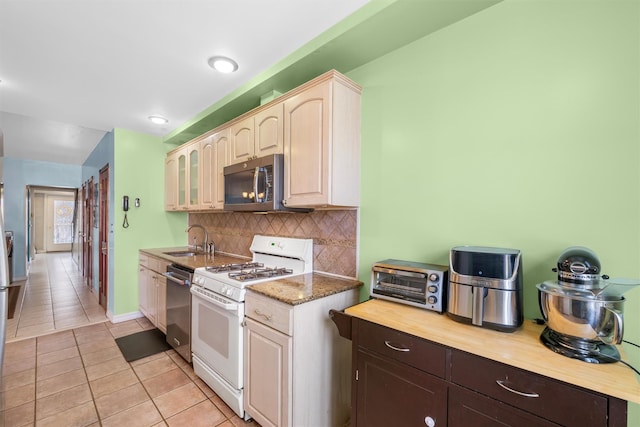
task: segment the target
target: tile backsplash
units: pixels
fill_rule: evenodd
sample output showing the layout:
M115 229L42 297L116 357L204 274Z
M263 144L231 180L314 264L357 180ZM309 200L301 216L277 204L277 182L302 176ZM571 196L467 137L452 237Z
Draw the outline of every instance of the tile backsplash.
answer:
M254 234L301 238L312 238L314 242L314 270L349 277L357 277L357 242L358 214L357 210L327 210L308 213L278 213L260 214L233 212L215 213L193 213L189 215L189 224L199 224L205 227L211 239L215 242L216 250L244 256L251 257L250 246Z

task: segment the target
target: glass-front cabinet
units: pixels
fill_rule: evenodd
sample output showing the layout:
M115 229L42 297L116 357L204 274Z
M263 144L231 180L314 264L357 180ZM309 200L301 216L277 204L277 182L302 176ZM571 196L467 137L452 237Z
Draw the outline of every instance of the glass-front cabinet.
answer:
M181 210L198 209L200 205L199 174L199 166L200 148L199 141L194 143L189 143L182 147L168 154L165 166L165 210Z
M188 149L189 163L188 183L189 192L189 206L199 206L198 171L199 144L197 143L192 146Z

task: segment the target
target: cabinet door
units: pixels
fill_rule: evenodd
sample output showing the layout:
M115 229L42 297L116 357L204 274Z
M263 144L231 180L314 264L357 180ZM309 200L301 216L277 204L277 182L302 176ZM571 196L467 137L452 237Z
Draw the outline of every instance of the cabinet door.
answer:
M261 111L256 114L254 119L255 123L255 146L254 151L256 156L260 157L272 154L279 154L283 153L283 103L278 103Z
M148 307L148 290L149 282L148 284L149 270L145 267L139 264L138 285L139 309L144 315L148 317L149 310Z
M356 410L356 426L369 427L376 427L401 426L406 427L443 426L447 426L447 384L442 380L407 365L396 362L390 359L379 357L362 350L357 350L357 380L354 385L357 389Z
M213 197L215 208L220 210L224 208L224 168L227 163L227 149L229 145L229 128L218 131L212 136L215 154L214 155L215 166L213 171L214 177L214 197Z
M556 424L523 411L517 409L485 396L457 386L451 385L449 389L449 416L448 423L449 427L467 427L469 426L480 427L508 426L519 427L525 426L530 427L549 427L560 426L560 424Z
M150 270L146 270L148 271L146 291L147 291L147 309L148 311L147 316L150 321L157 327L157 294L158 296L157 287L157 273Z
M235 164L247 160L254 155L254 117L252 116L235 123L231 126L231 130L229 152L229 160L228 164Z
M163 275L157 274L156 285L157 292L156 290L157 301L156 312L157 326L160 330L166 334L167 329L166 322L166 281Z
M246 318L245 337L245 363L244 372L245 380L244 405L245 409L262 427L275 426L290 426L292 419L292 407L288 399L292 389L291 379L292 347L292 338L251 319Z
M168 155L165 161L165 210L171 211L176 210L177 206L178 170L177 156L173 155Z
M328 192L330 127L330 82L326 82L301 93L284 102L284 120L285 124L284 141L284 199L287 206L327 205L329 196Z
M199 143L194 144L190 144L187 149L188 157L188 178L187 182L188 194L188 208L199 208L200 203L199 190Z
M188 209L188 163L187 150L183 148L175 153L177 165L177 209L184 210Z
M212 137L208 137L201 141L200 146L200 157L201 161L200 174L200 187L201 199L200 207L203 209L211 209L215 208L215 202L216 176L215 174L216 166L215 148Z

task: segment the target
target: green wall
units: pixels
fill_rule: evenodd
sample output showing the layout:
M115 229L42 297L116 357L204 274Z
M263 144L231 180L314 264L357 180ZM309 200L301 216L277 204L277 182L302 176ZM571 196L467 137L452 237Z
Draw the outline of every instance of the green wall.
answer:
M535 284L556 277L551 270L563 248L574 245L590 246L600 257L604 271L614 277L640 278L640 130L640 64L640 2L505 1L347 73L362 86L362 191L359 278L369 285L371 263L390 257L447 264L449 248L464 244L519 248L523 251L526 318L540 317ZM640 344L640 288L628 293L625 308L625 339ZM640 351L624 344L629 359L640 369ZM640 425L639 405L630 405L629 425Z
M164 212L164 164L167 148L160 137L152 136L116 128L115 133L114 177L115 184L113 204L115 208L112 230L114 236L113 267L113 281L114 291L109 295L113 303L112 313L116 316L138 312L138 249L177 246L186 245L186 235L184 231L187 224L187 214ZM130 208L127 214L129 227L123 228L124 213L121 208L123 195L128 195L130 199ZM134 198L140 198L141 204L139 208L134 207Z

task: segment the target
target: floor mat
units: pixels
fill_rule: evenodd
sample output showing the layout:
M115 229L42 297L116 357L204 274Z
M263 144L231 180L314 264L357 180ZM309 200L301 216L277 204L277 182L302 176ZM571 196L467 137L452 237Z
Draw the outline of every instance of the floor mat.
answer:
M166 337L164 333L158 329L155 328L115 339L116 342L127 362L131 362L151 355L171 349L171 347L166 341Z

